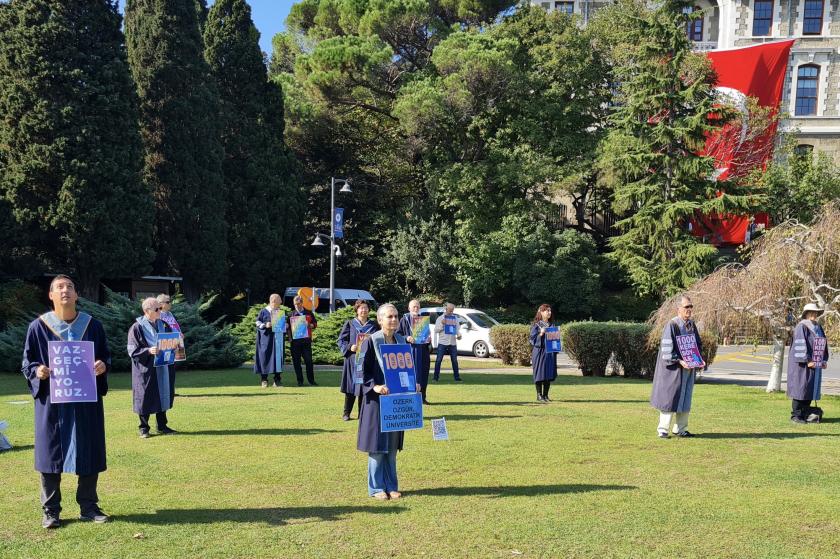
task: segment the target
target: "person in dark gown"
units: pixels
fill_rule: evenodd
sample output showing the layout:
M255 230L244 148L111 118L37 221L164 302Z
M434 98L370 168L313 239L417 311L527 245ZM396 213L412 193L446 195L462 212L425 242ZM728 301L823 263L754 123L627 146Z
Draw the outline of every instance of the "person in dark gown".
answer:
M664 326L661 338L660 351L657 359L650 402L653 407L661 412L657 430L659 438L668 439L671 433L679 437L692 437L695 435L687 430L693 394L696 372L704 367L705 363L698 367L691 368L681 355L677 336L693 336L698 350L702 354L702 343L699 332L692 318L693 304L689 297L683 296L677 299L677 315Z
M308 384L312 386L316 386L312 356L312 343L313 331L317 326L317 319L314 313L304 307L303 299L299 294L293 298L294 310L287 317L287 329L291 340L290 345L292 362L295 372L297 378L298 386L303 386L303 373L301 363L302 359L306 367L306 376ZM304 316L307 325L305 337L295 339L292 326L292 319L300 316Z
M151 297L142 301L143 316L137 318L134 324L129 329L127 337L127 352L131 359L132 375L133 408L139 417L139 434L141 438L149 438L149 416L155 413L156 419L157 433L161 435L173 434L177 432L168 426L167 410L171 409L173 401L172 389L169 383L170 377L168 365L155 366L155 357L158 353L157 334L161 332L172 332L171 328L160 319L161 306L157 299Z
M547 352L547 346L545 334L547 328L553 326L552 309L548 304L542 304L537 311L529 335L529 341L532 346L531 358L533 379L536 387L538 402L550 402L549 396L550 384L555 380L557 375L556 354Z
M824 312L817 304L809 303L804 307L801 320L794 330L793 341L789 350L786 394L792 401L791 421L795 423L819 423L824 415L821 407L811 405L813 400L820 401L822 371L829 356L828 343L822 326L817 322L817 318Z
M106 470L106 455L103 398L108 392L107 374L111 367L111 357L103 325L91 316L76 309L77 295L72 279L64 275L57 275L50 284L49 298L53 304L53 311L44 314L29 325L23 352L22 370L34 400L35 430L34 454L36 471L40 472L43 527L51 529L60 527L61 497L60 486L63 472L78 475L76 499L80 507L80 520L102 523L110 519L99 507L97 489L98 475ZM52 404L50 396L50 379L51 371L48 350L48 341L78 341L93 341L94 349L97 402Z
M403 449L404 431L382 432L380 424L380 395L387 395L389 391L386 385L381 359L380 346L384 344L406 343L405 339L397 332L399 321L398 311L392 304L386 303L377 309L377 318L381 330L373 334L363 344L361 348L363 363L361 395L363 400L360 413L357 450L368 453L368 492L370 496L379 500L397 499L401 498L396 467L397 452ZM421 390L418 383L416 390Z
M415 299L408 304L409 313L404 315L400 321L399 333L404 336L407 342L411 344L412 350L412 355L416 370L417 382L421 386L423 405L429 405L427 398L427 389L429 380L430 366L430 358L431 336L430 334L425 342L419 342L413 338L413 324L415 319L420 316L420 304L419 300Z
M254 365L254 372L261 376L261 387L268 388L268 375L273 373L273 387L280 387L282 382L281 377L284 361L285 337L283 333L274 331L272 323L272 314L279 312L281 297L278 293L269 296L269 305L260 311L256 320L256 345ZM278 344L278 335L280 338Z
M339 391L345 395L342 419L348 422L354 404L358 397L358 405L360 410L362 402L360 394L361 384L361 377L354 374L357 367L363 367L358 351L364 340L374 332L378 330L376 323L368 318L370 309L367 302L360 299L355 302L354 307L356 317L345 322L338 336L337 345L344 358L342 374ZM358 384L355 379L359 379Z

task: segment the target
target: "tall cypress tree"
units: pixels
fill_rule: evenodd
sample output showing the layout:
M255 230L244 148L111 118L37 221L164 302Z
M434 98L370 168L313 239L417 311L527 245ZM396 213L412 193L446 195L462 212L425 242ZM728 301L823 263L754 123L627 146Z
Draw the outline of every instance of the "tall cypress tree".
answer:
M17 0L0 6L0 182L0 190L21 230L13 242L39 254L43 265L50 270L74 272L83 294L97 296L100 278L146 272L152 256L151 235L154 214L151 196L141 182L142 146L137 125L137 100L129 70L116 0Z
M186 296L194 300L203 290L220 288L224 283L227 249L223 207L222 152L218 119L219 106L218 93L204 58L195 0L129 0L126 6L125 28L128 58L140 98L140 121L146 156L144 178L154 194L157 209L155 239L158 256L153 264L158 273L175 272L184 276Z
M210 9L205 28L205 56L219 87L222 110L222 141L225 153L223 168L227 198L225 215L229 230L229 286L233 291L249 288L254 295L259 296L282 285L296 275L299 239L294 222L299 220L302 198L294 172L292 159L283 142L283 116L282 93L278 86L268 81L267 72L259 45L259 34L252 21L250 6L243 0L217 0Z
M616 210L627 217L618 223L623 233L611 240L612 256L628 273L637 291L642 295L668 295L689 285L713 266L716 249L692 236L689 226L692 218L702 215L749 212L761 200L735 183L720 184L714 180L715 161L702 153L708 135L731 120L733 110L720 106L714 92L716 77L707 57L691 52L685 24L702 13L687 14L685 9L692 5L686 0L664 0L653 11L641 0L627 0L605 10L604 17L613 17L614 29L621 29L620 40L613 48L614 73L619 83L618 103L612 116L612 128L600 149L600 165L604 180L613 182L613 202Z

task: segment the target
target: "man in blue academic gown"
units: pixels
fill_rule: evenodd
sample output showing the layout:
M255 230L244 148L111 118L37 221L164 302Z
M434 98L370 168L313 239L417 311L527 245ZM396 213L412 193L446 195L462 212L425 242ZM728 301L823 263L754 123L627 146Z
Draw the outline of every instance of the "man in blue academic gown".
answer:
M111 358L103 326L89 315L76 310L77 295L73 281L68 276L60 275L54 278L50 285L49 298L53 304L53 311L46 313L31 323L28 330L23 354L22 369L34 399L35 415L35 468L41 475L41 500L44 513L42 524L43 528L56 528L60 526L61 497L60 486L62 473L74 473L79 477L76 498L81 510L80 520L100 523L107 522L109 518L98 506L97 484L99 473L106 470L106 460L103 397L108 391L107 374L110 368ZM98 397L96 402L51 404L48 341L91 341L94 345L96 384Z
M668 439L671 432L679 437L690 437L695 436L687 430L696 372L704 366L691 368L680 352L677 336L693 336L698 351L702 354L702 342L696 326L692 319L693 303L686 295L678 298L677 315L666 324L661 335L660 351L657 359L650 402L653 407L660 411L660 419L658 427L658 437Z
M272 314L279 312L281 298L279 294L272 294L269 298L269 305L259 312L256 322L256 347L254 365L254 373L261 375L261 386L265 389L268 385L268 375L274 373L273 386L278 388L281 384L281 376L284 359L284 334L274 332L272 321Z
M139 436L144 439L149 438L149 416L154 413L156 417L157 433L161 435L174 434L175 430L168 427L167 411L173 406L173 399L168 365L155 366L155 357L158 352L157 332L171 332L171 328L160 319L161 305L156 298L150 297L142 302L143 316L137 318L135 323L130 327L127 338L127 352L131 359L132 371L133 408L139 417Z

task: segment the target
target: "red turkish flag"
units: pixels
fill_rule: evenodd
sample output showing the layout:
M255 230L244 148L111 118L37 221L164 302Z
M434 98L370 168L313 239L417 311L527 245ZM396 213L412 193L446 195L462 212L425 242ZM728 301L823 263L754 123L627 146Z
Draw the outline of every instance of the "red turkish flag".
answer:
M750 121L747 103L747 97L756 98L760 106L771 108L774 116L778 112L793 39L728 50L706 52L718 76L717 88L719 95L741 111L741 121L726 125L708 139L704 153L716 158L716 179L721 180L742 178L757 167L764 167L772 156L776 127L775 121L764 130L750 130ZM731 216L703 216L695 225L693 233L698 236L706 236L713 245L737 245L743 243L749 222L749 217ZM755 222L769 226L769 220L766 214L755 215Z

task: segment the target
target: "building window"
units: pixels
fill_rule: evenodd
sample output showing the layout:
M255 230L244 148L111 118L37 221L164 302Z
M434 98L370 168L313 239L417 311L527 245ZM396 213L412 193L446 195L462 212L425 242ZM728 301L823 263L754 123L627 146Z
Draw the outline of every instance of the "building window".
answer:
M794 155L801 157L807 157L812 155L814 147L813 145L805 144L799 144L794 149Z
M558 1L554 3L555 11L559 11L568 15L572 15L574 12L574 1Z
M808 35L817 35L821 34L823 22L824 0L805 0L803 27L803 34Z
M771 31L773 12L773 0L755 0L753 7L753 36L769 36Z
M812 65L803 65L798 68L795 107L795 116L808 116L817 114L817 95L818 89L819 67Z
M550 6L551 6L550 2L542 2L541 5L541 7L547 11L550 10Z
M684 7L682 11L687 17L686 26L686 33L690 41L703 41L703 31L704 19L702 15L698 15L695 19L690 19L690 14L701 11L701 8L695 6L694 8Z

